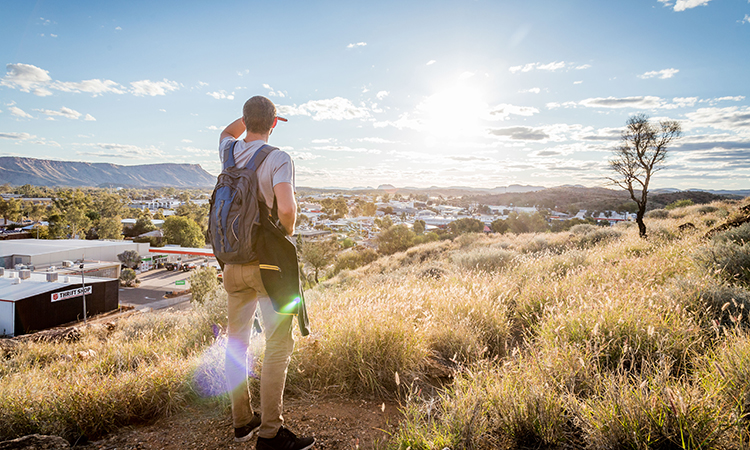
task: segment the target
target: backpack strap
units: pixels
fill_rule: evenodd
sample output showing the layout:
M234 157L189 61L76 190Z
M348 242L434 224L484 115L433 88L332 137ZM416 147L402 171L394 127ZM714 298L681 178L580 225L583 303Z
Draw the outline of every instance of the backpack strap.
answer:
M224 154L222 160L223 161L222 170L223 171L230 167L236 166L234 155L234 149L238 141L239 140L235 140L231 147L224 150Z
M278 149L278 148L265 144L257 150L253 155L248 162L245 167L254 171L258 171L257 170L271 152Z

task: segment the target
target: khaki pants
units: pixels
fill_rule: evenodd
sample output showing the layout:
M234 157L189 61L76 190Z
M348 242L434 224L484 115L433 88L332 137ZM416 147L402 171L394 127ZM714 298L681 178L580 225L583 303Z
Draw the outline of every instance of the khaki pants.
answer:
M287 371L294 345L292 332L294 315L281 315L275 312L261 281L260 269L257 263L239 265L226 264L224 272L224 285L228 295L228 339L226 355L226 377L231 397L234 428L239 428L249 423L253 415L247 380L247 350L256 307L260 307L266 343L260 379L260 409L262 423L258 435L265 438L274 438L283 423L283 395Z

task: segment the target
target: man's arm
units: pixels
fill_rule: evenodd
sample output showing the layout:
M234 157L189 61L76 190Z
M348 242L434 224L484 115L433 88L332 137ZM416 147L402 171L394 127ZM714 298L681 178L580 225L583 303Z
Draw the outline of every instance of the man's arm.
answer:
M247 130L244 123L243 118L239 118L227 126L222 132L220 136L220 144L225 138L229 137L237 139Z
M294 233L297 213L297 207L294 196L294 192L291 183L285 182L276 184L273 188L274 192L276 198L278 217L281 224L289 236Z

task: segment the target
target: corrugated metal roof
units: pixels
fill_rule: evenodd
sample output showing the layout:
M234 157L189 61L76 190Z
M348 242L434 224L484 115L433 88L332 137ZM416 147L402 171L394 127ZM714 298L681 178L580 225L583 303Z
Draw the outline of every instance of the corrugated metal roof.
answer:
M18 278L18 271L6 270L4 276L0 277L0 301L4 301L15 302L31 296L53 291L68 286L81 286L81 276L66 275L60 274L57 282L46 282L46 273L32 272L30 278L23 280L18 284L13 284ZM104 282L112 280L108 278L93 277L85 276L85 285ZM15 278L10 278L11 274Z
M41 255L52 252L67 250L72 250L133 244L132 241L113 241L91 240L82 240L66 239L56 240L34 239L19 239L17 240L8 240L0 241L0 257L14 255L28 255L30 256Z

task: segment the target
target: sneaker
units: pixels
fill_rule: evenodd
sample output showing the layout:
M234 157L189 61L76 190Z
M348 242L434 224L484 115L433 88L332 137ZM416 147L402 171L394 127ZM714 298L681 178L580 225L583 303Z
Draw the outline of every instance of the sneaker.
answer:
M311 437L302 437L298 438L295 434L282 426L279 430L274 438L266 438L258 437L256 448L256 450L307 450L312 448L315 440Z
M254 412L251 421L247 425L234 429L235 438L234 439L235 442L245 442L251 439L256 431L260 428L261 422L261 418L260 413Z

